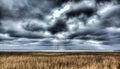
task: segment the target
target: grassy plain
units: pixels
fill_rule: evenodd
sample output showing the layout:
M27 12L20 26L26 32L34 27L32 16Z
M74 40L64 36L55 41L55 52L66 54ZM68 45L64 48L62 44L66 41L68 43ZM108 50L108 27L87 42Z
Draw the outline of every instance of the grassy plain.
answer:
M54 53L50 52L52 53L43 52L39 53L41 52L32 53L28 52L30 53L25 52L23 53L2 53L1 51L0 56L0 69L120 69L120 53L118 52L114 53L110 52L104 53L105 52L99 53L101 52L95 53L91 52L87 53L89 52L84 53L86 52L73 53L67 52L69 53Z

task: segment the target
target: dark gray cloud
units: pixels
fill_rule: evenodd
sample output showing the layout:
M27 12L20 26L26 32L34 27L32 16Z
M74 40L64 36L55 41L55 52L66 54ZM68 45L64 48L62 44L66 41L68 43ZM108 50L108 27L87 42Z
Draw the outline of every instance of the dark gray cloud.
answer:
M119 37L120 31L120 7L119 0L90 0L92 1L86 0L54 0L56 1L50 0L0 0L0 40L7 40L23 38L34 39L54 39L67 40L65 39L72 40L76 39L78 40L82 40L87 43L89 44L89 42L94 44L97 45L102 44L104 45L119 44L119 40L120 36ZM72 43L73 45L75 44L73 43ZM69 46L69 41L68 44Z

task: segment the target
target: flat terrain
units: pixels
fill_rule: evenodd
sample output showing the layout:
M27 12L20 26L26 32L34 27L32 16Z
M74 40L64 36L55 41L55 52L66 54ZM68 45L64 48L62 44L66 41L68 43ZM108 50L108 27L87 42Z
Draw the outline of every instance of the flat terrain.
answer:
M93 53L88 52L90 53L85 52L83 53L84 52L74 53L46 53L48 52L40 53L29 53L25 52L27 53L0 53L0 69L120 69L120 53L118 52L114 53L110 52L112 53L94 53L92 52Z

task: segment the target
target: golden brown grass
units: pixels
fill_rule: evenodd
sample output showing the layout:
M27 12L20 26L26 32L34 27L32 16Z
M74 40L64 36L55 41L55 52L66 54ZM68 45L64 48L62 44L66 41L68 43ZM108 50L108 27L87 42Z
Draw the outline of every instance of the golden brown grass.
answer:
M0 53L0 69L120 69L120 54L119 52L117 53Z

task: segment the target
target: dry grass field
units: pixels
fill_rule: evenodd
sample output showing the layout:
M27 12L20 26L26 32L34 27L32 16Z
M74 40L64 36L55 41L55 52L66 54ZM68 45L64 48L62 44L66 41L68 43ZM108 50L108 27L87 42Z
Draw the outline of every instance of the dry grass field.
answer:
M119 51L118 53L84 53L80 52L82 53L0 53L0 69L120 69L120 55Z

